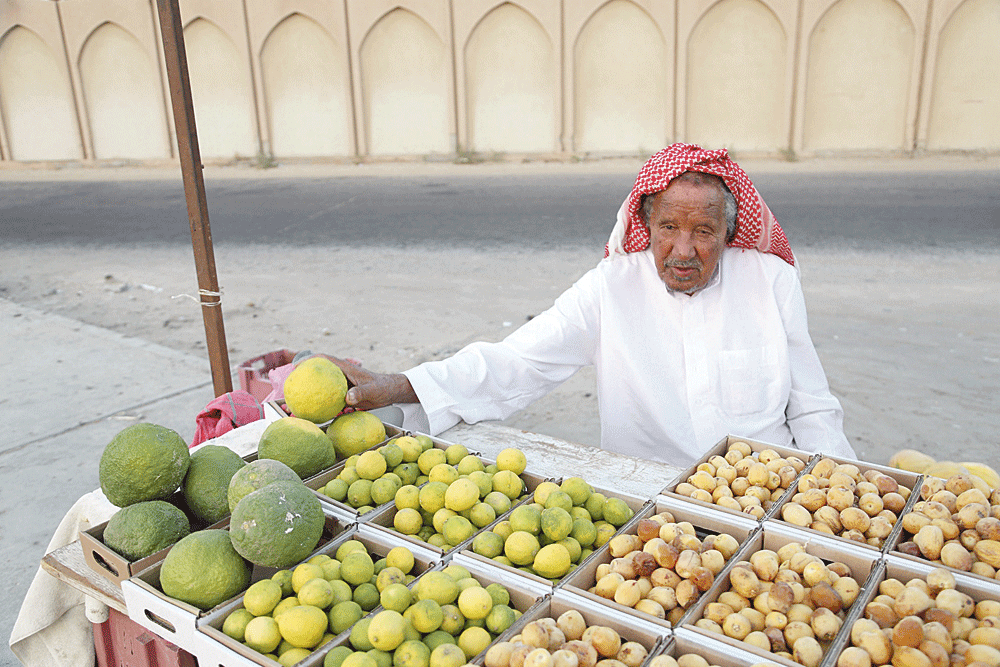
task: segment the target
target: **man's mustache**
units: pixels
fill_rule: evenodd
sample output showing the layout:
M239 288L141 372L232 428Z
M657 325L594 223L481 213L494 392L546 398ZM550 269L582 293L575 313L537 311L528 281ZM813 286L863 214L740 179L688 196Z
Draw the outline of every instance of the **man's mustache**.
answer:
M694 269L700 270L702 268L702 264L698 259L684 260L672 260L666 259L663 264L665 268Z

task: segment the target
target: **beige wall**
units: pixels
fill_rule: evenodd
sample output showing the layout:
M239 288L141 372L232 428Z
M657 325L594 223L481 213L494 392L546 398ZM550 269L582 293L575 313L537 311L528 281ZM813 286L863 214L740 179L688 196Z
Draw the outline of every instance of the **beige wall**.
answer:
M498 155L644 155L678 139L758 155L906 154L923 151L1000 152L1000 4L993 0L400 0L180 0L201 154L207 162L260 155L289 159ZM173 160L177 153L154 0L4 0L0 17L0 161Z

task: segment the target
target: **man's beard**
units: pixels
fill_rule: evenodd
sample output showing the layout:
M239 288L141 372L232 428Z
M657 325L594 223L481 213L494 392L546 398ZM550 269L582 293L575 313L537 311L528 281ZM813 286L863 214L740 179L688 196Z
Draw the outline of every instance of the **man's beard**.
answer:
M702 264L697 258L689 260L664 260L663 265L665 269L675 268L684 269L695 269L700 272L703 268ZM692 294L698 290L701 286L693 286L686 289L672 290L686 294Z

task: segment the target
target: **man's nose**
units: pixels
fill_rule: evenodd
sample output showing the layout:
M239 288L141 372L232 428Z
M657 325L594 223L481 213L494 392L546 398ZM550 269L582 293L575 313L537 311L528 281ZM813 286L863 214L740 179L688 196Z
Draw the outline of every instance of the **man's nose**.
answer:
M677 259L685 260L693 258L696 256L694 243L691 235L686 233L681 233L674 241L671 254Z

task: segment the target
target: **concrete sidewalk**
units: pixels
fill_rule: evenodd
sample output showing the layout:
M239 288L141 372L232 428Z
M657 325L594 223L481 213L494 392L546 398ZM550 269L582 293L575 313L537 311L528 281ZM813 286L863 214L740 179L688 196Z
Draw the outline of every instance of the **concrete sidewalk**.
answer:
M214 396L208 360L80 322L0 299L0 344L7 352L3 392L0 396L0 516L0 560L4 565L8 604L0 608L0 631L5 639L0 659L0 667L20 665L6 644L25 594L43 556L56 524L79 497L99 486L98 469L101 452L114 435L129 424L148 420L174 429L189 442L195 431L195 417Z

